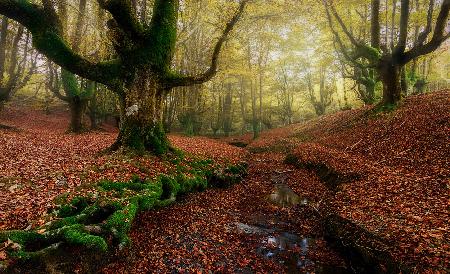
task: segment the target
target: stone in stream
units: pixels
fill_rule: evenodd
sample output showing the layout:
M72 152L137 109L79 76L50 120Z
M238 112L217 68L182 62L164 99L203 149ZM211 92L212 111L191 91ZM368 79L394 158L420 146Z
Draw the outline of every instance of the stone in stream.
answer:
M284 184L277 184L276 183L274 192L268 196L268 200L272 203L279 206L285 207L289 207L294 206L299 204L303 205L307 205L307 200L302 198L286 185Z

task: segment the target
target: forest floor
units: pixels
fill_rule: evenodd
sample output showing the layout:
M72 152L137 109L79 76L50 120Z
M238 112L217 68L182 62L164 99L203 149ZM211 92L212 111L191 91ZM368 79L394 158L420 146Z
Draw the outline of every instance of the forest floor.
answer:
M387 251L401 263L418 272L445 272L449 270L450 258L449 232L450 124L450 91L409 97L397 109L390 112L379 112L369 107L327 115L311 121L265 132L254 142L248 136L214 140L198 137L169 136L174 145L193 154L225 162L248 161L250 173L244 181L228 189L212 189L199 193L189 194L172 206L139 214L130 234L133 244L125 253L103 267L103 273L140 273L148 271L167 272L220 271L234 273L304 271L325 272L330 269L345 271L345 259L325 241L322 215L326 212L335 212L380 238L386 245ZM24 229L41 225L48 208L53 207L53 201L56 197L102 179L127 180L134 174L144 178L152 178L174 167L157 157L125 157L118 155L98 155L100 151L113 142L117 133L115 129L107 127L102 131L77 135L65 134L68 118L63 112L46 115L39 111L14 107L9 107L0 113L0 124L12 126L12 129L0 129L0 229ZM287 185L305 201L293 207L280 207L268 202L268 197L279 183ZM342 178L336 185L328 186L313 168L323 165ZM245 149L226 144L238 142L249 144ZM287 154L294 159L294 165L284 163Z

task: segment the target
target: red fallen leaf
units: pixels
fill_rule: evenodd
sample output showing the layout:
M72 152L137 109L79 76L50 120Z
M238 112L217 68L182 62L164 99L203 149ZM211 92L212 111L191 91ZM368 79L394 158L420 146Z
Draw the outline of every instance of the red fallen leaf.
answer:
M7 253L4 251L0 251L0 260L6 260L7 258Z

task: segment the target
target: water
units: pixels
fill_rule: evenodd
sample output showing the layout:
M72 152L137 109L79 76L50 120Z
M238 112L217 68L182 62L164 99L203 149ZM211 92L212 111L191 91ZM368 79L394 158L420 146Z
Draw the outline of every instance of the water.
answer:
M278 235L270 235L262 240L261 245L257 249L257 253L263 256L267 259L275 260L279 263L287 266L290 272L305 272L314 271L315 263L308 258L308 252L311 246L313 246L315 240L312 238L305 238L286 232L284 232Z

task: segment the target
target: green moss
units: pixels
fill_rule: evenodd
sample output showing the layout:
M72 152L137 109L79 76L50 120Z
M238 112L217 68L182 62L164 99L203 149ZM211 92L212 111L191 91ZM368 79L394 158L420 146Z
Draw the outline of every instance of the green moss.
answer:
M139 203L139 210L142 211L146 211L151 209L155 207L158 203L161 195L160 193L152 192L153 193L139 195L135 196L138 199Z
M162 200L171 198L172 196L175 197L178 193L180 189L180 183L175 179L169 176L163 174L158 177L158 182L160 182L162 189L162 193L161 198Z
M208 185L208 183L207 178L201 175L193 176L194 177L187 176L184 174L179 174L176 176L176 180L180 186L180 190L177 192L180 194L185 194L190 193L196 191L202 191L206 189Z
M72 225L79 223L79 219L78 216L70 216L53 222L49 225L48 229L56 229L61 228L65 226Z
M238 164L239 165L235 165L229 166L225 171L235 175L242 175L246 173L246 167L244 165Z
M296 156L293 154L289 154L285 156L284 162L285 164L296 165L297 165L299 161L297 156Z
M108 191L112 191L112 190L116 191L123 192L123 190L127 189L135 191L141 191L148 188L147 184L132 182L117 182L107 181L103 181L99 183L100 190Z
M243 177L247 174L247 166L246 162L241 164L233 165L223 169L215 169L210 178L210 182L213 186L221 188L225 188L230 186L241 181Z
M52 244L59 243L82 246L89 249L104 251L108 250L107 240L112 236L114 245L118 245L120 249L130 243L128 233L138 212L166 206L174 202L177 196L206 189L211 182L220 178L222 187L238 182L246 172L246 164L233 165L226 168L219 168L210 160L187 161L186 166L190 173L178 172L171 175L161 175L156 182L145 181L135 176L128 182L119 182L103 181L97 184L99 189L124 194L118 200L103 196L93 199L82 197L76 197L67 204L61 206L57 216L65 216L64 218L54 221L50 225L41 227L47 229L42 235L33 231L12 231L0 233L0 243L9 239L20 244L25 248L11 252L15 258L27 258L38 257L46 250L53 250ZM87 228L88 224L101 229L89 232ZM27 244L33 243L32 247Z
M69 244L76 245L80 245L85 247L89 249L96 249L103 252L107 251L108 247L107 243L102 237L98 236L91 235L83 231L83 226L73 226L64 231L64 237Z
M120 235L127 233L131 227L133 221L139 208L139 199L133 197L129 202L124 208L113 213L106 221L106 225L109 229L113 229L117 230Z
M57 216L61 218L72 216L80 212L88 206L88 199L84 197L75 197L69 204L63 205L61 206L57 212Z
M372 112L375 114L383 113L387 113L395 111L398 107L398 104L378 104L377 106L373 108Z
M71 97L79 96L81 92L80 91L80 87L77 79L75 75L71 73L66 70L62 69L61 74L61 78L63 85L63 87L67 95Z
M69 193L66 192L61 194L56 197L55 196L54 202L55 204L60 205L67 203L67 200L69 196Z
M161 123L153 126L147 126L141 125L136 121L127 121L123 128L123 145L139 153L142 153L146 151L150 151L157 155L162 155L170 150L170 144L168 140L165 132Z
M152 67L158 71L165 72L170 70L171 61L175 50L177 35L178 0L156 0L153 7L153 14L151 23L151 27L148 33L148 42L144 53L151 61Z
M0 232L0 242L4 242L8 240L9 239L14 242L19 244L24 245L30 242L43 241L45 238L40 234L36 232L32 231L14 230L10 230L12 231L6 231Z

